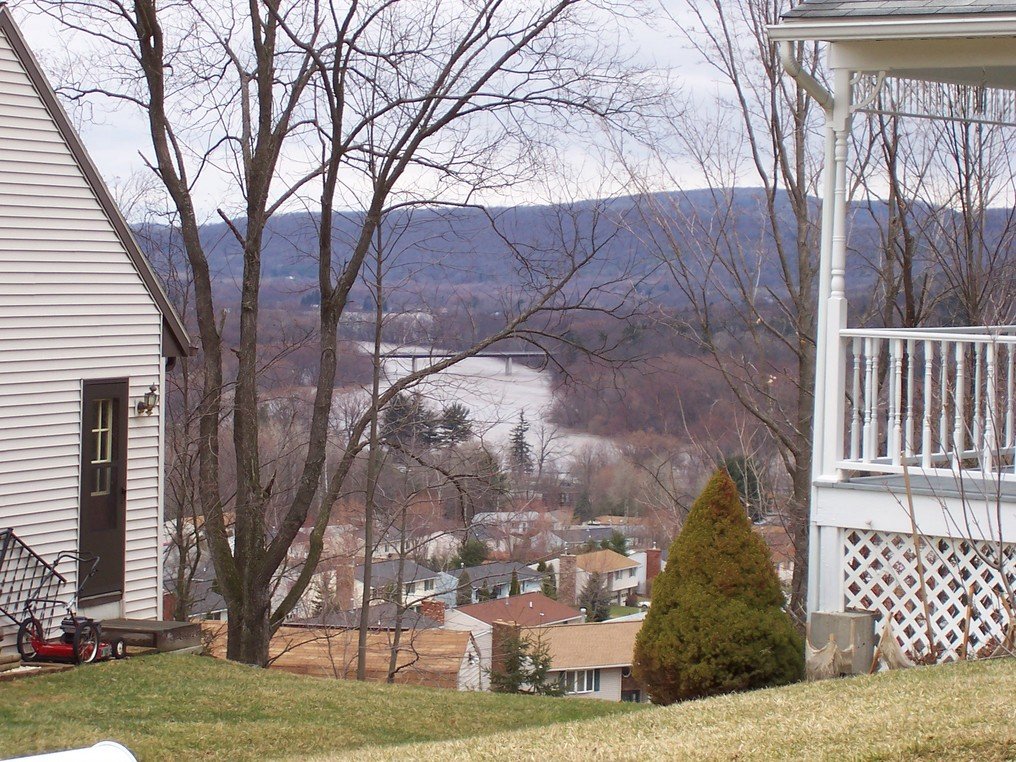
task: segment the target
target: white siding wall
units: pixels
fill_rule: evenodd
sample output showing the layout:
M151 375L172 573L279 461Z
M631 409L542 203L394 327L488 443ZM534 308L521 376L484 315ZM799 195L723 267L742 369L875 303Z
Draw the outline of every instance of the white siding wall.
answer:
M0 32L0 527L13 526L17 534L46 559L77 546L81 396L82 380L128 377L130 408L154 382L162 389L161 315L10 44ZM161 599L161 408L157 416L128 415L128 448L125 616L142 618L159 616ZM73 577L75 570L70 563L60 570Z
M616 702L620 702L621 698L622 670L618 667L611 668L600 668L600 687L598 691L570 694L565 694L569 697L577 698L596 699ZM560 672L556 671L548 674L551 681L557 680Z
M492 653L492 626L455 609L447 609L445 613L444 629L460 631L465 630L471 632L479 658L477 681L477 690L488 690Z

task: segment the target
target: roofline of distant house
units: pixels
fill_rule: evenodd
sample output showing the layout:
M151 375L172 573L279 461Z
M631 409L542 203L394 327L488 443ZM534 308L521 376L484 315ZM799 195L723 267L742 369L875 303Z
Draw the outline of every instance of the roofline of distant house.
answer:
M865 16L793 17L767 27L769 38L774 41L786 40L791 41L806 40L831 41L930 38L934 39L978 37L983 38L1016 36L1016 14L1008 13L948 14L898 16Z
M80 166L90 187L115 230L128 255L162 314L163 320L163 357L175 357L189 355L193 352L187 331L172 305L151 265L145 257L111 194L66 114L39 63L25 41L6 4L0 2L0 29L8 39L75 159Z

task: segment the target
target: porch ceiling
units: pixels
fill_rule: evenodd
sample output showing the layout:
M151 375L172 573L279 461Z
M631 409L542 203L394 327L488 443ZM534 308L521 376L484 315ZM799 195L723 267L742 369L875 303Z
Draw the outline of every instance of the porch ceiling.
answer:
M937 39L923 39L839 40L830 45L829 61L831 68L842 68L857 72L886 72L889 76L910 79L1005 89L1016 89L1016 34L1009 36L996 36L979 38Z

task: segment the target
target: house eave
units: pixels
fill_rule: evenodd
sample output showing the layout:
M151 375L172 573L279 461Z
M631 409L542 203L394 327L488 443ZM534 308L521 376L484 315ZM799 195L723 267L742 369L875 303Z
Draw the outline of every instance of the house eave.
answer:
M927 16L892 17L879 16L799 19L794 18L767 27L767 32L771 41L825 41L829 42L858 40L979 38L992 37L1016 37L1016 14L987 14L967 15L941 14L933 17Z

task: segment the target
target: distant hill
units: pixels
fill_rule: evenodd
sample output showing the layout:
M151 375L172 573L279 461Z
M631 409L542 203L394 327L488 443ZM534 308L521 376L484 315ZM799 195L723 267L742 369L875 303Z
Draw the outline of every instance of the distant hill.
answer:
M388 309L424 309L457 301L477 307L498 304L506 287L525 288L529 272L519 263L519 254L545 268L557 268L562 250L584 253L591 238L600 247L595 264L586 269L575 285L581 287L627 275L644 279L641 292L668 307L680 307L680 296L665 273L658 272L658 253L646 242L666 240L659 227L641 216L632 197L602 202L590 201L571 206L523 206L490 210L490 217L476 209L423 208L391 218L382 229L383 246L388 250L385 283L391 297ZM264 246L263 273L266 303L298 301L308 307L316 302L316 264L314 256L314 218L304 212L276 216L270 223ZM739 188L730 190L738 235L745 248L775 263L763 272L761 286L778 284L774 244L761 222L766 197L760 188ZM850 290L869 291L875 274L864 262L867 254L877 250L879 235L876 220L886 219L886 206L880 202L867 206L855 204L851 211L850 257L847 265ZM221 296L228 298L238 289L242 267L240 246L223 222L205 225L201 232ZM714 194L706 189L658 194L657 208L679 210L679 217L714 215L718 206ZM352 248L362 220L362 213L347 212L337 215L334 223L336 262L341 262ZM167 247L169 232L164 228L146 228L141 238L156 264L164 261L155 250ZM793 240L795 223L787 197L781 193L775 202L788 240ZM368 291L362 286L354 290L352 309L369 308ZM677 227L674 232L678 241L690 234Z

